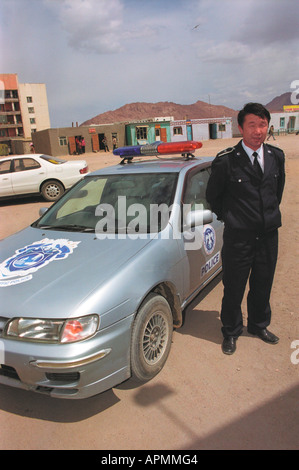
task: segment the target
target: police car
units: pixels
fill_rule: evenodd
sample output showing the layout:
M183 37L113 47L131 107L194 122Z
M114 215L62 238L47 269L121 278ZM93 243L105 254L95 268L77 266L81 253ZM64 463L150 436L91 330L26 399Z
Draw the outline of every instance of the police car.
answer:
M0 383L61 398L84 398L100 393L132 377L141 383L153 378L164 366L171 347L173 329L182 326L182 312L191 300L221 271L222 224L211 211L206 201L205 194L212 158L197 158L189 155L185 158L167 157L140 161L126 157L126 162L90 173L76 184L47 210L29 227L1 241L0 276Z

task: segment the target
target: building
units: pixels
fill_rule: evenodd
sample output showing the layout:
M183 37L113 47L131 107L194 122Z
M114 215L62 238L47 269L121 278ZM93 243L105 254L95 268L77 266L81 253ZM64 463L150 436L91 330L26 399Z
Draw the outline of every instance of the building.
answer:
M129 145L141 145L158 141L168 142L190 140L196 140L201 141L205 140L232 137L232 118L222 118L200 119L181 121L174 121L172 117L158 117L132 122L128 122L109 124L70 127L53 129L47 129L32 134L32 140L37 153L43 153L54 156L78 155L80 152L75 142L84 138L85 144L85 152L97 152L105 150L103 139L106 138L109 150L112 151L115 143L117 147Z
M45 84L39 83L27 83L23 84L19 83L17 74L0 74L0 154L4 155L10 153L17 154L30 153L30 144L32 140L32 134L38 131L50 128L50 122L48 104Z
M202 119L180 120L173 121L170 123L171 141L180 141L189 140L202 141L212 139L232 138L232 117L224 117L222 118L210 118Z
M278 135L297 132L299 129L299 110L297 107L293 107L284 107L284 112L271 112L271 118L270 125L274 125L274 133Z
M126 141L127 145L140 145L148 143L153 143L156 141L160 141L167 142L171 141L170 126L170 122L173 122L173 117L154 117L156 118L151 118L128 123L126 125Z
M58 128L46 129L32 134L32 139L36 152L54 156L75 155L80 154L80 150L78 147L78 141L81 142L84 138L85 146L85 152L94 152L105 151L103 140L105 136L108 148L112 152L114 142L117 147L126 145L125 138L125 123L117 123L115 124L111 124Z

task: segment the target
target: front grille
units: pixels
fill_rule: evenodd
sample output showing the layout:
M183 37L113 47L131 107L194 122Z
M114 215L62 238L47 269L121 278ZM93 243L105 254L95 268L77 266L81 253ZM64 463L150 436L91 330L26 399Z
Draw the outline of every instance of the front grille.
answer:
M3 376L17 380L20 380L18 375L15 369L12 367L2 364L0 364L0 376Z
M78 372L72 372L66 373L68 372L64 373L47 373L45 374L46 376L49 381L65 383L65 384L70 383L76 382L78 381L80 377L80 373Z

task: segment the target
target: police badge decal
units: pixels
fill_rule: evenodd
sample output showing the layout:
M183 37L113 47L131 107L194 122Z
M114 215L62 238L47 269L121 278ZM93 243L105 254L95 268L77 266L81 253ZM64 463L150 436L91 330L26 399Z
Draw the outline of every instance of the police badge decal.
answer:
M55 260L65 259L70 255L80 242L75 242L65 239L57 239L57 240L45 238L45 239L38 241L17 250L13 256L7 259L0 264L0 287L12 286L32 279L32 273L33 273Z
M205 251L207 254L211 254L213 251L215 247L216 241L216 235L215 231L213 227L209 225L205 225L207 226L204 226L204 231L203 235L204 241L204 247Z

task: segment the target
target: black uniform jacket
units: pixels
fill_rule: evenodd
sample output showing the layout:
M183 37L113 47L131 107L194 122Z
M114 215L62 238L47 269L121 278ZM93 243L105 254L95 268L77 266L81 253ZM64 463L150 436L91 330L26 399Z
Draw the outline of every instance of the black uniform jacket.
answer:
M220 152L212 162L212 172L208 183L206 196L211 207L219 219L224 221L226 229L253 231L258 233L271 231L281 226L281 216L279 205L281 201L285 180L284 163L285 159L283 151L271 145L264 144L264 174L262 179L257 175L251 162L240 141L236 146Z

